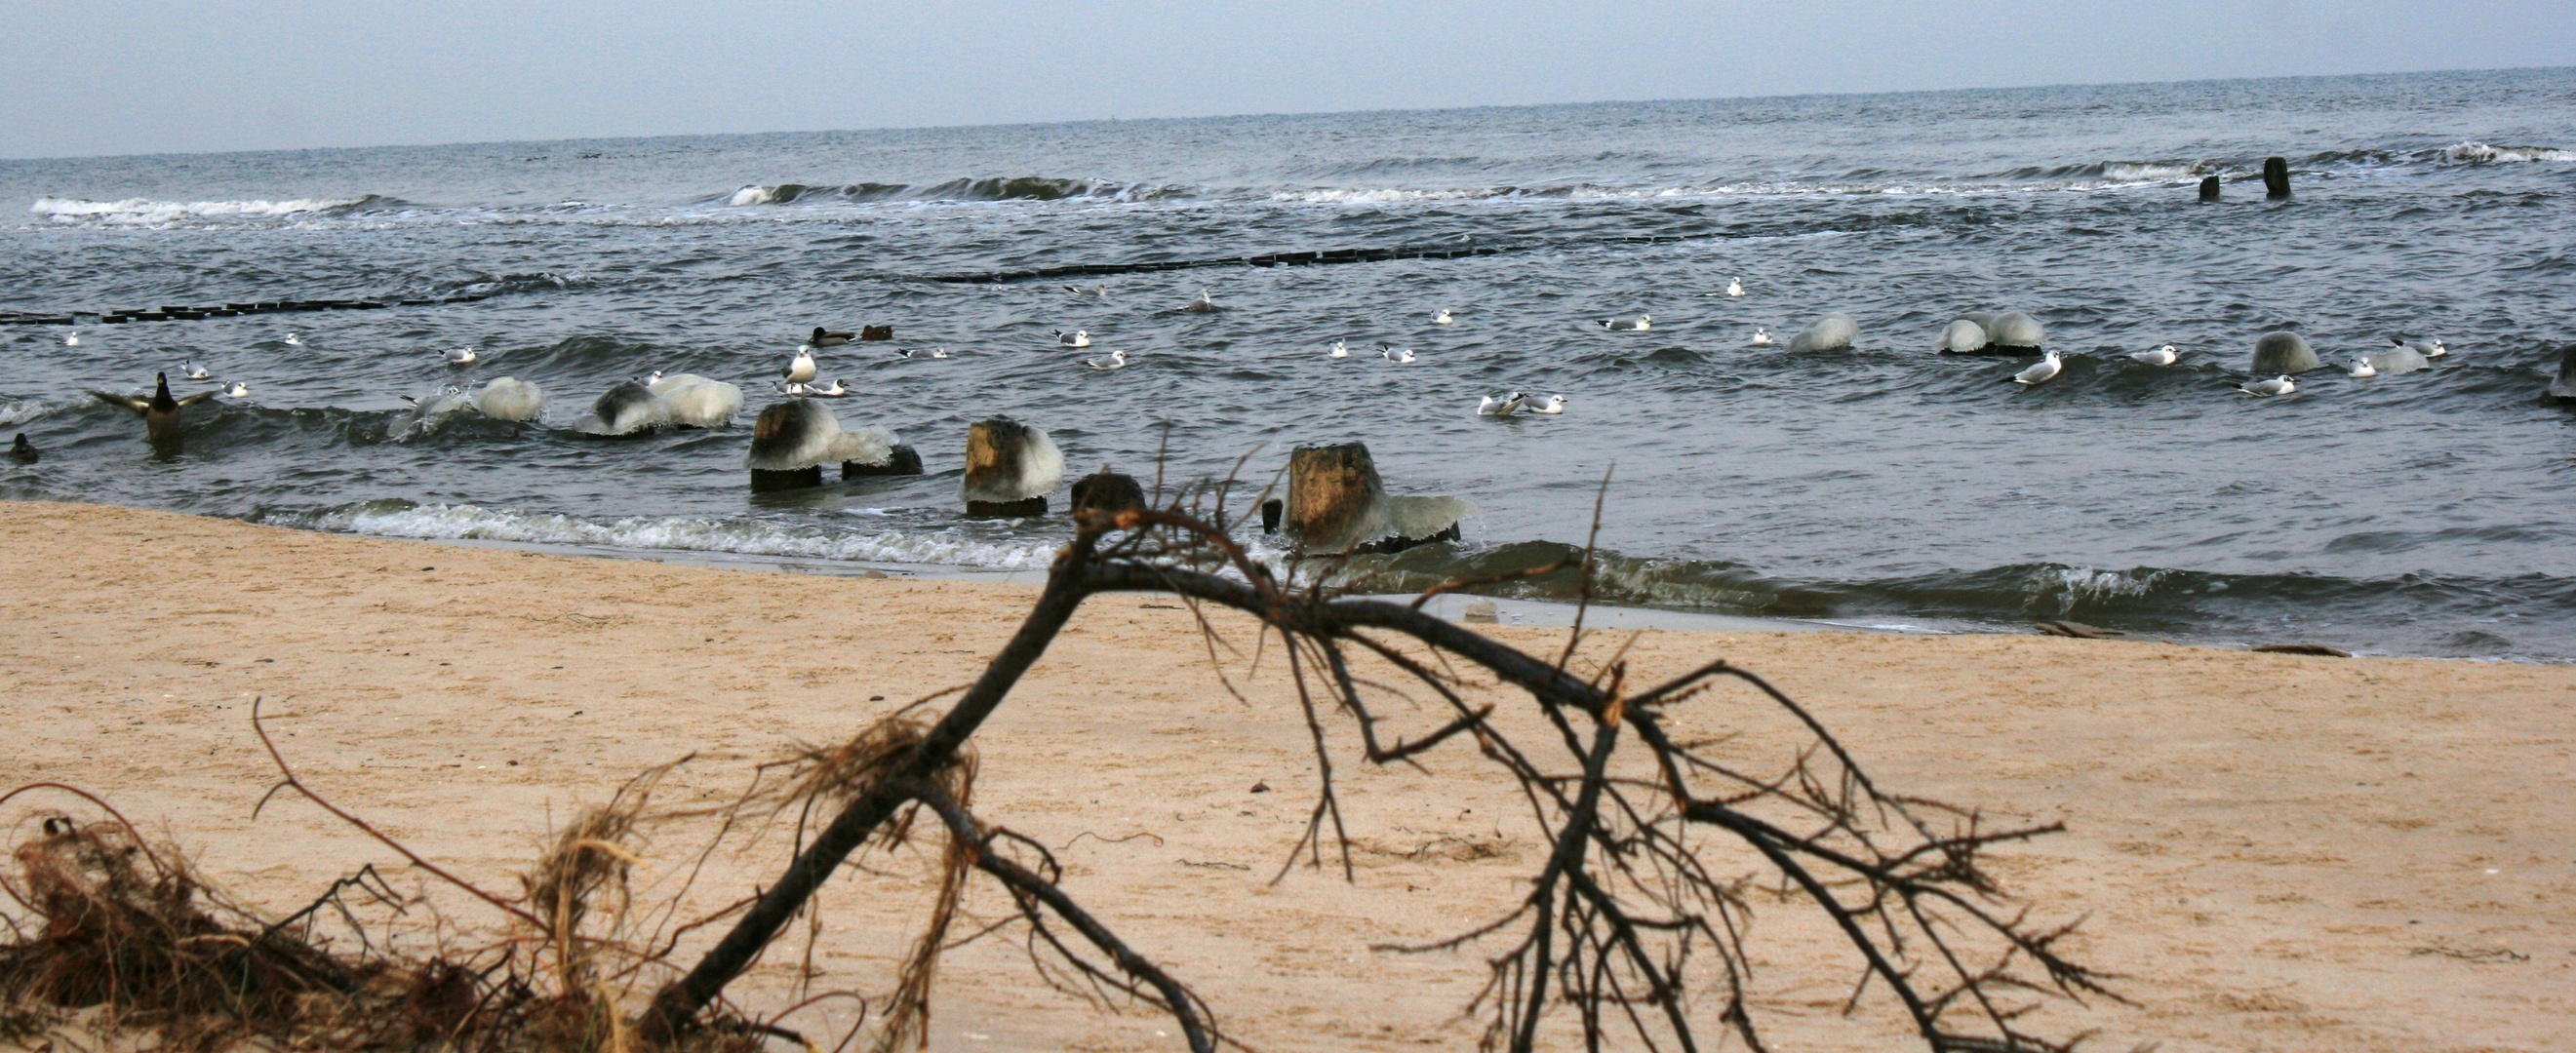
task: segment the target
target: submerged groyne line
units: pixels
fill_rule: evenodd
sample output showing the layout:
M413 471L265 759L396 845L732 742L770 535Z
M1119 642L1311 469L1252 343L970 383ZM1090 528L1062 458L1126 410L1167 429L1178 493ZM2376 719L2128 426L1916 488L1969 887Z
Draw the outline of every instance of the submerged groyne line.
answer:
M199 306L165 305L152 308L115 308L99 310L74 310L38 313L0 311L0 324L39 325L113 324L141 322L190 320L260 314L431 306L476 302L498 295L497 291L432 298L293 299L235 302Z
M1565 247L1564 243L1528 242L1498 245L1430 244L1324 250L1147 262L1079 264L1040 268L925 276L923 280L946 284L1005 284L1035 280L1089 278L1183 270L1238 267L1265 268L1365 263L1418 259L1460 259ZM1585 244L1660 244L1725 236L1716 232L1690 235L1646 235L1587 239Z

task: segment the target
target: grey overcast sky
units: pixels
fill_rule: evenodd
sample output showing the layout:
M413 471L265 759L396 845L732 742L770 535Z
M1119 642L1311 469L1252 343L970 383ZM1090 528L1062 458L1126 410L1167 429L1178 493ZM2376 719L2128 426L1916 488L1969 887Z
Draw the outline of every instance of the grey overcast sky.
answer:
M0 5L0 157L34 157L1158 117L2576 65L2576 3L2496 0L2177 0L2159 3L2028 0L1673 3L1665 0L1219 4L1010 0L940 4L718 0L652 5L580 0L189 0L8 0Z

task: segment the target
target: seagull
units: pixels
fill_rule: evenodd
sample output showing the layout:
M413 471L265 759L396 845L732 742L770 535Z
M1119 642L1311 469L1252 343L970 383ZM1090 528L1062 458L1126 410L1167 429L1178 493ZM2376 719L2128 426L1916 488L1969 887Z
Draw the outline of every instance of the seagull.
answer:
M666 374L661 370L656 370L637 381L648 388L660 381Z
M2391 336L2393 345L2411 348L2428 359L2442 357L2448 353L2442 341L2437 339L2429 342L2410 342L2398 337Z
M2130 355L2133 360L2144 364L2156 366L2170 366L2178 360L2178 351L2173 345L2165 344L2155 349L2135 352Z
M816 375L816 364L812 354L812 346L800 346L794 359L782 372L782 376L792 384L801 385L814 379Z
M204 367L192 361L184 362L182 370L184 379L197 380L207 379L210 374Z
M1343 359L1348 357L1348 352L1344 341L1338 340L1331 345L1327 356L1332 359Z
M1641 315L1634 319L1615 319L1597 320L1597 324L1607 330L1620 331L1645 331L1651 328L1651 316Z
M2377 375L2378 371L2366 358L2356 358L2352 363L2349 370L2349 376L2356 378L2369 378Z
M849 396L851 392L843 386L839 379L833 379L827 387L809 387L804 393L816 397L836 398Z
M2017 383L2027 386L2040 384L2052 379L2060 373L2062 365L2059 353L2054 350L2047 350L2042 360L2016 373L2012 378Z
M1525 398L1523 393L1515 391L1501 397L1489 396L1483 397L1477 411L1478 416L1509 416L1521 409Z
M934 347L930 353L930 357L934 359L945 359L950 357L949 353L942 347Z
M812 330L807 344L815 348L837 346L849 343L858 336L854 332L831 330L818 326Z
M80 342L78 330L74 330L66 335L65 340L66 346L78 346Z
M1104 283L1087 288L1069 285L1063 287L1066 291L1075 295L1105 298L1109 291Z
M894 358L899 359L910 359L914 357L916 353L915 349L902 348L892 352Z
M1433 319L1433 324L1446 325L1452 324L1453 320L1451 312L1447 309L1440 309L1436 313Z
M1400 363L1410 363L1414 361L1416 356L1410 349L1395 348L1392 344L1380 344L1381 356L1390 361Z
M2272 379L2255 381L2241 386L2240 390L2250 395L2259 396L2273 396L2289 394L2296 390L2296 386L2289 376L2281 375Z
M1726 295L1733 297L1740 297L1745 295L1740 278L1732 278L1726 290Z
M249 387L245 382L235 381L225 386L220 393L223 397L232 398L243 398L249 394Z
M1562 415L1567 402L1566 396L1561 395L1551 396L1542 404L1527 411L1535 414L1556 415Z
M283 342L289 346L301 346L301 342L297 334L293 332L289 332L286 336Z
M1766 329L1758 326L1750 341L1751 345L1759 347L1773 345L1773 339Z
M792 396L803 396L809 394L809 390L804 383L788 381L775 381L774 383L782 393Z
M1085 360L1085 364L1089 369L1105 371L1124 368L1128 363L1123 349L1113 350L1107 358L1093 358Z
M1218 309L1211 299L1209 290L1203 288L1197 299L1184 306L1183 310L1196 313L1211 313Z
M443 354L445 362L452 366L473 365L477 360L477 354L472 346L445 350Z
M1059 345L1068 348L1087 348L1092 344L1086 330L1078 330L1072 333L1067 333L1056 329L1053 333Z

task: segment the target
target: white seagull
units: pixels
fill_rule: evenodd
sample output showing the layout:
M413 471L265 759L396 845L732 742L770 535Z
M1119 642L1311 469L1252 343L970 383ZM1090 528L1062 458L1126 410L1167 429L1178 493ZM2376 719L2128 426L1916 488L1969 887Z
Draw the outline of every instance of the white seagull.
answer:
M800 346L793 360L782 372L782 376L792 385L800 385L812 381L818 372L811 346ZM801 392L789 392L795 394Z
M1332 359L1343 359L1349 357L1344 341L1338 340L1331 345L1327 356Z
M1390 344L1380 344L1381 356L1390 361L1400 363L1410 363L1415 361L1415 353L1409 349L1397 348Z
M1509 416L1521 409L1525 398L1523 393L1515 391L1501 397L1489 396L1483 397L1477 411L1478 416Z
M1105 283L1086 288L1078 286L1065 286L1065 290L1075 295L1106 298L1108 292Z
M1093 358L1084 360L1086 367L1095 370L1107 371L1124 368L1128 363L1123 349L1114 349L1107 358Z
M1071 333L1067 333L1061 330L1054 330L1053 333L1059 345L1068 348L1087 348L1092 344L1086 330L1078 330Z
M1451 313L1448 309L1440 309L1436 313L1433 319L1433 324L1448 325L1453 323L1453 319Z
M1535 414L1558 415L1563 414L1567 399L1563 395L1551 396L1542 404L1527 411Z
M286 336L283 342L289 346L301 346L301 342L299 336L294 332L289 332Z
M1757 327L1756 331L1751 338L1750 342L1753 347L1773 346L1773 339L1766 328Z
M934 359L945 359L950 357L949 353L942 347L936 347L931 350L930 357Z
M805 393L812 396L818 397L835 398L844 397L852 393L848 389L844 388L840 380L834 378L827 387L808 387Z
M220 393L223 397L232 398L243 398L249 394L249 387L245 382L234 381L227 385Z
M1597 320L1597 324L1606 329L1616 331L1648 331L1651 327L1651 316L1642 314L1634 319L1613 319Z
M2023 369L2014 375L2012 379L2017 383L2027 386L2040 384L2052 379L2060 373L2062 365L2059 353L2054 350L2048 350L2041 361Z
M2377 376L2378 370L2365 358L2355 358L2351 364L2348 375L2355 378L2367 378Z
M183 363L183 378L193 380L200 380L207 379L210 374L203 366L191 361Z
M2392 343L2397 346L2411 348L2428 359L2442 357L2448 353L2441 339L2428 342L2410 342L2398 337L2391 336Z
M2178 360L2178 351L2172 344L2165 344L2155 349L2135 352L2129 356L2135 361L2152 366L2170 366Z
M452 349L448 349L442 352L445 362L452 366L458 366L474 364L478 360L476 350L470 346Z
M2241 386L2240 390L2257 397L2284 395L2294 392L2297 387L2288 375L2281 375L2271 379L2255 381Z
M1732 278L1726 290L1726 295L1733 297L1740 297L1745 295L1740 278Z
M66 346L78 346L80 342L78 330L74 330L65 336L65 342Z

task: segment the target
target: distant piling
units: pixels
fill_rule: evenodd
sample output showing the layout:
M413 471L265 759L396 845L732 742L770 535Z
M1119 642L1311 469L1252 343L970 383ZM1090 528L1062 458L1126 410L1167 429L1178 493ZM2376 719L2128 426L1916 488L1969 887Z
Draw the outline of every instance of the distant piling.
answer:
M2200 183L2198 200L2202 202L2215 202L2221 200L2221 181L2219 176L2211 175L2204 178Z
M2292 195L2288 163L2284 157L2275 156L2266 158L2263 170L2263 177L2267 192L2267 198L2273 200L2289 199Z

